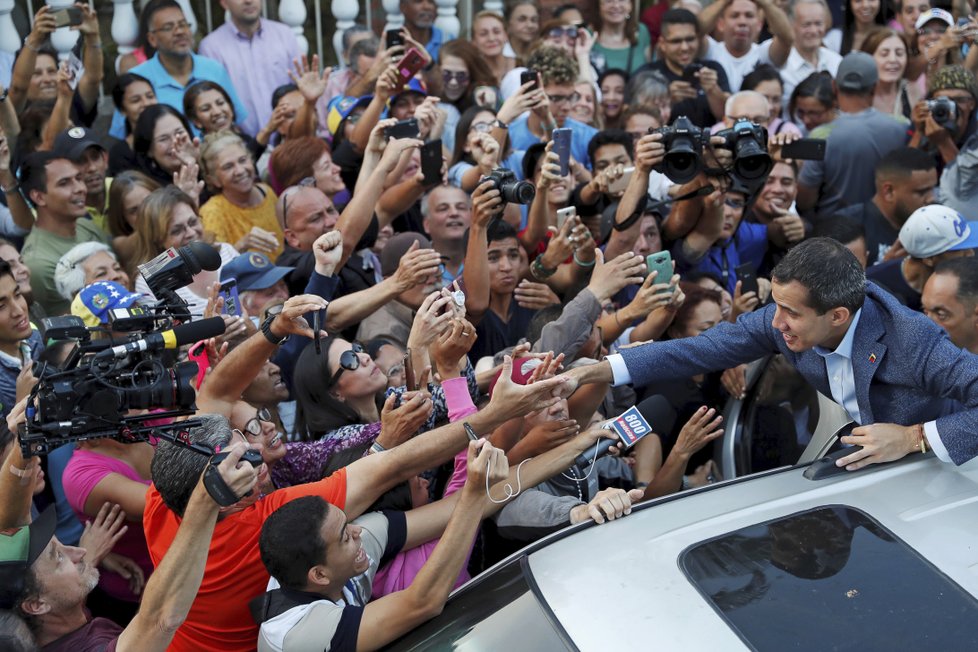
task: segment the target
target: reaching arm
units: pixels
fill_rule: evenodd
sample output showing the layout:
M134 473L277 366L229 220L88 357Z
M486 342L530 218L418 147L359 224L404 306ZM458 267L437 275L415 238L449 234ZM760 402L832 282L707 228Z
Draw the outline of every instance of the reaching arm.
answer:
M83 23L76 29L82 34L83 42L83 63L85 71L78 83L77 92L86 111L91 110L96 104L98 100L99 87L103 79L103 53L99 30L98 18L95 11L91 9L87 3L78 3L74 5L83 11Z
M635 170L618 205L614 219L616 225L622 224L638 210L648 194L649 176L654 167L661 163L665 154L665 149L661 141L662 134L651 134L642 137L636 144ZM640 234L641 220L637 219L634 223L624 230L612 229L605 252L606 259L610 260L625 252L632 251Z
M732 0L718 0L706 6L703 10L699 12L698 19L700 27L700 33L703 35L704 39L712 33L715 28L718 21L724 10L731 4Z
M793 45L794 33L791 23L786 14L771 0L756 0L757 4L763 11L769 30L773 36L769 51L769 56L773 64L779 68L784 66Z
M465 306L469 320L476 326L489 307L490 299L489 273L487 255L488 250L487 229L489 223L502 209L504 205L498 190L492 188L492 182L487 181L477 187L473 194L472 221L469 232L463 271L463 279L466 297Z
M35 67L37 54L55 29L54 9L47 5L42 5L35 15L32 29L25 40L24 45L17 57L13 68L8 100L18 114L26 107L28 89Z

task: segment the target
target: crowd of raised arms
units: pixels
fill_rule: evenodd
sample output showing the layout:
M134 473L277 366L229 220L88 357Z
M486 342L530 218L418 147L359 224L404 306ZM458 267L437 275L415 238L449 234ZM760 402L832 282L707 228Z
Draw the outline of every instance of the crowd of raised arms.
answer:
M400 0L403 28L355 25L342 33L342 60L334 68L302 53L292 27L262 16L260 0L221 0L226 21L207 35L195 34L176 0L149 0L140 7L138 47L113 66L105 55L107 2L16 14L29 31L17 53L0 52L0 531L0 649L71 651L367 650L381 648L440 613L451 591L523 546L571 524L621 519L637 503L722 480L711 454L726 400L746 395L747 363L761 353L778 353L805 374L800 352L815 350L830 372L879 311L924 333L956 370L978 347L978 80L978 22L974 0L694 0L554 2L510 0L503 14L478 9L457 36L437 27L435 0ZM174 306L171 326L210 319L224 334L156 354L166 367L194 360L195 417L181 444L169 438L77 437L33 457L19 441L44 415L44 379L70 366L80 323L95 343L113 337L116 318ZM850 469L932 448L943 461L961 463L978 452L934 411L853 432L862 449L843 462ZM194 250L214 260L187 283L161 291L144 265L166 252L178 257ZM634 405L653 431L632 447L609 446L607 424ZM791 465L812 431L788 395L781 397L798 433L766 453ZM871 424L858 383L829 378L824 387L860 424ZM970 409L973 380L943 372L943 385L923 389ZM184 416L153 416L155 404L125 414L176 433ZM64 28L79 35L70 53L53 49L51 34ZM76 418L97 403L66 403Z

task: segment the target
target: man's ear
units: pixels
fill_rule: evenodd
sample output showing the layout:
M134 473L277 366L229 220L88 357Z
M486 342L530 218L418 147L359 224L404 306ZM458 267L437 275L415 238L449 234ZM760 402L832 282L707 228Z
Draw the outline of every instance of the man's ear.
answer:
M298 248L299 240L295 233L289 228L285 228L283 233L286 243L290 246L294 248Z
M33 189L28 192L28 198L35 207L39 207L46 206L46 193L38 189Z
M20 605L20 609L26 616L39 616L51 612L51 605L40 596L35 596L23 601Z
M834 308L830 311L831 323L834 326L840 326L846 323L852 315L851 311L845 307L841 306Z
M890 180L881 180L878 185L877 192L884 201L891 202L893 201L895 186L894 182Z
M323 588L327 587L330 583L330 576L325 566L321 565L317 565L308 570L307 579L310 585L313 586Z

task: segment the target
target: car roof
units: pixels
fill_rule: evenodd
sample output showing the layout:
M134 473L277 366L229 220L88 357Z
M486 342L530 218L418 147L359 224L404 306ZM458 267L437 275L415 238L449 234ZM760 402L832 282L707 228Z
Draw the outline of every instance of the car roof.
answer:
M679 495L641 506L622 520L554 536L550 542L527 555L538 596L543 600L580 650L607 649L612 640L616 650L675 649L686 649L694 639L696 649L746 649L742 641L684 574L678 561L684 550L701 542L746 527L826 505L843 505L858 508L905 542L974 597L978 595L978 460L958 468L941 462L931 455L915 455L893 464L879 466L818 481L804 479L801 467L773 471Z

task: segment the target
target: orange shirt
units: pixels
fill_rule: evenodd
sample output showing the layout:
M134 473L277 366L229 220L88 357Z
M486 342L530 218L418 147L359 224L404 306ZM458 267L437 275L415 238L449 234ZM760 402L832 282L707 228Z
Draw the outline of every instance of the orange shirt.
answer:
M346 495L346 471L345 467L319 482L276 490L245 510L228 516L217 523L211 542L202 583L185 623L178 629L169 650L177 652L227 652L233 650L256 650L258 629L249 612L248 602L266 591L269 576L260 558L259 538L262 525L268 516L287 502L303 496L318 495L339 508L344 508ZM164 503L154 484L147 493L143 523L150 554L154 565L158 565L175 537L180 520Z

